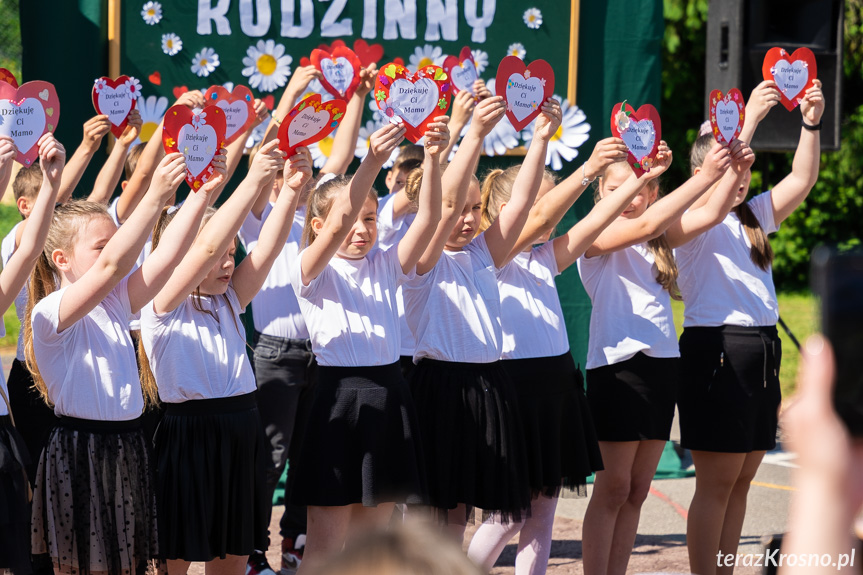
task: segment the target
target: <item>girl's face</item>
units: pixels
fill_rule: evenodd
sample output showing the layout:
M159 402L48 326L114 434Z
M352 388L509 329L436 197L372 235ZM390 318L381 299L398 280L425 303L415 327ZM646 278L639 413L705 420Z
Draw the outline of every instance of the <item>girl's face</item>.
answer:
M219 295L224 294L231 279L235 267L236 241L234 241L214 265L200 284L199 288L201 295Z
M656 199L658 192L657 188L648 184L639 192L619 217L629 219L633 219L641 216ZM601 199L605 197L622 185L628 179L630 174L625 170L615 169L607 172L600 182L600 186L599 190Z
M749 187L751 182L751 170L747 169L740 186L738 189L733 206L734 207L738 206L745 201L748 194Z
M337 250L337 256L346 259L360 259L366 256L375 244L377 236L377 202L368 196L364 202L359 214L348 235Z
M70 251L56 250L52 255L55 263L64 277L64 282L73 283L82 277L94 264L101 254L104 247L117 231L117 227L108 216L92 217L79 231L75 242Z
M474 238L479 227L481 219L481 195L478 183L472 179L467 195L465 206L446 243L445 248L451 251L459 251Z

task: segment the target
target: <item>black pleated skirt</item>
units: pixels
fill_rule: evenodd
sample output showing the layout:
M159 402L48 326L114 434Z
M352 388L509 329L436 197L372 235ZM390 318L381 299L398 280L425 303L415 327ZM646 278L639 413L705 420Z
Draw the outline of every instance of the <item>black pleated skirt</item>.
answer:
M592 417L585 396L583 376L580 370L576 368L570 352L558 356L501 361L503 368L510 376L515 386L525 439L530 487L533 495L557 496L561 488L575 490L580 497L586 495L586 479L593 473L603 469L602 461Z
M474 508L497 514L504 520L520 520L529 508L531 494L524 432L517 404L518 397L513 383L500 361L484 365L422 359L414 370L411 387L416 402L428 476L430 504L443 512L464 503L469 519Z
M678 403L681 429L681 444L688 449L717 452L740 453L775 449L781 393L778 374L781 362L781 343L775 326L757 327L722 326L718 327L686 327L680 339L681 359L681 383Z
M249 555L254 549L267 549L267 522L270 503L267 499L266 472L269 450L259 415L255 393L231 397L199 400L168 404L155 438L157 468L156 500L158 505L160 558L193 561L207 561L232 555Z
M297 505L341 506L359 503L369 507L388 502L419 504L427 502L421 447L417 435L418 421L413 399L402 377L399 362L384 366L346 367L318 366L317 382L296 459L290 463L289 488L291 501Z
M28 485L25 469L29 462L29 457L23 440L11 423L11 418L4 414L0 419L0 570L9 569L16 573L28 573L30 569L30 523Z
M57 571L86 575L95 572L145 575L149 560L157 555L157 537L154 495L150 462L150 446L141 429L140 419L131 421L94 421L61 417L58 426L52 430L39 462L32 511L31 545L33 554L49 554Z

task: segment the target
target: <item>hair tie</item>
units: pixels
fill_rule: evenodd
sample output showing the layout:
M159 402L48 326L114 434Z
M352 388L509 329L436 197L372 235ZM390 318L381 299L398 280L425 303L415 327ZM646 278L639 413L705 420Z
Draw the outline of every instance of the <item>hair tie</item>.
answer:
M334 179L338 177L338 175L334 173L327 173L322 175L315 187L315 189L319 189L322 186L329 181Z

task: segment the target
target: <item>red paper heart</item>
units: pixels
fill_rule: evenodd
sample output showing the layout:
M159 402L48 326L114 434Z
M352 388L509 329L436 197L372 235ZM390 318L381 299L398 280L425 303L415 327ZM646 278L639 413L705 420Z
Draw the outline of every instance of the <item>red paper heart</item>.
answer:
M549 63L543 60L536 60L526 66L523 60L515 56L506 56L499 65L496 76L496 94L502 96L507 104L506 115L516 130L520 131L541 113L541 105L554 94L554 72Z
M187 87L188 86L182 85L184 86L178 86L173 88L172 92L175 98L179 99L182 95L189 91Z
M308 57L304 56L300 58L300 65L301 67L305 67L311 65L311 61Z
M237 85L231 93L221 86L212 86L205 92L205 101L223 109L225 113L226 127L225 140L226 144L230 144L245 133L248 128L255 120L254 98L250 89L245 86Z
M297 104L282 121L278 132L279 148L286 152L288 157L294 155L296 149L322 140L339 126L347 106L344 100L332 100L322 103L320 94L312 94Z
M311 62L321 73L321 83L330 94L337 98L341 98L348 101L355 91L360 81L359 71L362 65L356 53L352 50L343 45L333 48L332 52L318 49L313 50L311 54Z
M161 85L161 75L159 71L155 71L150 75L148 76L148 80L153 84L158 86Z
M267 108L268 110L272 111L274 107L274 99L273 95L268 95L262 98L261 99L261 100Z
M0 68L0 81L5 82L11 85L16 88L20 87L14 75L8 70L4 68Z
M392 63L394 63L398 65L403 66L405 65L403 58L399 57L397 57L393 59Z
M477 72L475 62L470 47L466 46L461 49L459 56L447 56L443 63L443 68L451 78L453 95L457 95L462 90L466 90L475 95L473 86L474 82L479 76Z
M725 96L720 90L714 90L710 93L709 104L709 119L714 137L718 143L728 146L732 140L738 137L742 130L745 118L745 103L742 93L736 88L731 88Z
M353 49L357 55L363 67L367 67L380 61L384 52L382 44L374 44L370 45L363 39L354 40Z
M186 159L186 181L195 192L214 175L214 169L212 165L213 157L218 154L220 148L225 147L226 120L224 111L216 105L207 105L199 114L195 114L184 105L175 105L168 110L164 119L162 138L165 153L182 152Z
M60 112L59 102L54 85L43 81L30 81L17 88L6 82L0 82L0 134L10 136L19 150L15 160L25 166L30 166L38 156L38 141L46 132L54 132L58 124Z
M91 97L96 113L107 115L111 123L111 132L115 137L119 138L127 126L129 113L136 108L139 91L136 87L130 91L130 85L134 80L124 74L115 79L104 77L97 79L91 91Z
M789 55L783 48L775 47L769 50L765 56L762 68L762 73L765 80L775 81L779 89L782 104L790 111L799 105L798 100L803 98L807 89L814 85L814 81L817 77L817 66L814 54L810 49L803 47L797 49L794 53Z
M384 66L378 74L375 84L375 100L378 107L384 115L391 119L397 117L402 118L406 132L405 138L415 143L423 137L434 117L445 114L449 107L451 96L451 84L449 76L442 68L434 65L426 66L412 74L406 67L393 63Z
M611 130L613 136L623 139L628 149L628 161L637 177L641 177L654 164L661 136L661 122L657 111L651 104L645 104L636 111L625 101L613 107L611 118Z

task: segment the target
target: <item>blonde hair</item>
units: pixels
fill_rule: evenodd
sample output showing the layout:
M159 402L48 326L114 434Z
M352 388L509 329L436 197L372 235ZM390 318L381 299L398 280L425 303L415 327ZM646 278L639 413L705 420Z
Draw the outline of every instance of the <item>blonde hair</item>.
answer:
M506 169L495 169L486 174L481 187L482 210L481 221L479 231L482 232L489 228L497 218L502 204L511 201L512 189L521 165L513 165ZM546 168L543 174L543 179L552 183L557 184L557 175Z
M135 171L140 158L146 145L146 144L142 142L134 146L133 146L126 157L124 164L124 171L126 181L131 180L131 179Z
M27 368L31 372L36 389L47 404L51 406L46 383L40 372L34 350L32 324L32 312L36 304L50 294L57 290L61 280L61 276L53 261L52 254L56 249L69 253L73 250L79 236L88 224L96 218L102 217L112 221L104 205L98 203L81 200L73 200L55 209L44 247L36 263L28 284L28 300L24 317L24 346ZM146 405L153 405L157 403L157 391L155 386L146 386L142 380L142 391Z
M741 223L751 243L750 258L760 269L767 271L771 265L774 258L774 254L767 234L745 200L732 209ZM708 134L698 137L692 147L690 154L690 166L692 172L701 167L708 153L713 146L714 142L712 134Z
M325 221L335 199L342 190L351 183L353 177L338 175L323 183L312 191L308 198L307 209L301 243L302 248L309 247L318 236L312 225L313 218L320 218ZM378 196L375 189L371 187L368 196L378 204Z
M418 211L418 205L419 195L422 183L423 173L424 173L422 167L417 167L409 172L406 178L404 189L405 194L409 202L412 211Z
M28 167L22 167L17 173L12 185L14 197L16 201L20 198L24 197L31 200L36 198L42 183L43 176L40 164L37 162Z
M657 271L655 279L669 294L671 298L679 301L682 300L677 284L678 274L678 269L671 249L664 233L647 241L648 248L654 258ZM602 198L600 192L601 181L607 178L608 173L612 171L625 171L631 174L631 168L626 160L609 164L604 173L600 175L595 184L594 199L596 203ZM662 196L658 178L654 178L647 183L648 189L657 193L657 200Z

